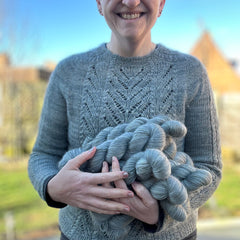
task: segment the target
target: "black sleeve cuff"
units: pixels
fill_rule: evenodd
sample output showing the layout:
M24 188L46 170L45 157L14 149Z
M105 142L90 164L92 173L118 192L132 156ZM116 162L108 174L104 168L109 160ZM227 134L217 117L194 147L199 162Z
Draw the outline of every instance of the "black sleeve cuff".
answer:
M63 208L67 206L67 204L59 202L57 202L53 200L52 199L48 193L47 188L48 182L55 176L51 176L49 177L45 180L44 185L45 199L44 199L49 207L58 208Z
M145 223L143 223L144 229L147 232L151 233L155 233L160 231L163 225L164 219L164 213L163 209L159 206L159 218L157 223L152 225Z

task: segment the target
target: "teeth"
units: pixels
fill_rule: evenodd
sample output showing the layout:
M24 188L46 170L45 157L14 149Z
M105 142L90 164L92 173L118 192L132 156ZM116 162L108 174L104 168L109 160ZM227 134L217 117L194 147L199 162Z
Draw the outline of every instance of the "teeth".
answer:
M127 19L136 19L140 17L140 13L128 14L130 13L122 13L121 16L122 18Z

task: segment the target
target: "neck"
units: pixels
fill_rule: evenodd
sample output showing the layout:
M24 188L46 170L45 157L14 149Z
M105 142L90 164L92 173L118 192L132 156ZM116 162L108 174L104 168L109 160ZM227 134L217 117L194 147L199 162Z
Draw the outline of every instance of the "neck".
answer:
M123 57L139 57L144 56L149 54L155 49L156 45L151 41L151 37L150 39L145 39L141 41L137 41L126 39L121 39L120 41L114 38L112 35L111 40L107 45L107 48L112 52Z

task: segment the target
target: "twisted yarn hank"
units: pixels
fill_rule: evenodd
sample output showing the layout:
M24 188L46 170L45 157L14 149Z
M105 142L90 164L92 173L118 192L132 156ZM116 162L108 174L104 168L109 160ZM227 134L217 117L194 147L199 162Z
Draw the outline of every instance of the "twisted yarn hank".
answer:
M135 181L140 181L150 192L154 198L158 200L162 208L174 219L178 221L184 221L187 215L186 204L188 196L188 192L196 190L203 186L208 185L211 181L211 174L205 170L195 168L190 156L185 153L177 151L175 139L184 137L187 131L186 127L178 121L174 121L166 116L161 115L151 119L141 117L136 119L129 123L120 124L115 127L109 127L104 129L92 140L86 139L82 146L82 151L88 150L94 146L98 147L96 153L85 165L81 167L81 170L89 172L101 172L103 161L107 161L111 167L113 155L117 157L122 170L128 172L129 177L125 180L128 186ZM112 230L117 231L118 236L126 236L130 224L134 218L126 215L115 215L117 216L99 214L91 212L92 218L95 224L100 226L100 231L107 231Z

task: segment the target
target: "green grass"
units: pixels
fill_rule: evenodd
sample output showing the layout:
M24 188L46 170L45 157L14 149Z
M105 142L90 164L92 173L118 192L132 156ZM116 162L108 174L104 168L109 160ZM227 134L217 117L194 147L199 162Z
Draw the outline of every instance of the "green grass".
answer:
M0 239L5 239L4 237L5 229L4 216L9 210L13 213L16 225L16 232L19 239L27 239L24 237L28 232L44 231L50 228L54 228L57 229L58 215L58 210L48 207L40 198L32 186L28 177L27 170L27 164L22 162L17 164L13 163L9 164L0 164ZM230 165L224 165L223 175L223 179L214 195L205 205L202 209L206 214L201 216L212 216L216 217L221 216L240 216L240 193L239 189L240 183L240 168L232 164Z
M240 167L237 165L225 165L223 169L223 177L218 189L217 190L214 195L214 197L216 200L218 208L224 212L225 212L225 214L236 216L240 216L240 200L239 202L240 196Z
M11 212L14 216L16 232L17 236L20 237L25 233L32 231L39 230L43 230L57 225L58 210L48 207L40 198L36 192L33 188L28 177L26 166L26 163L15 167L12 164L9 166L5 164L0 165L0 230L0 239L4 239L5 227L5 223L4 219L7 212Z

